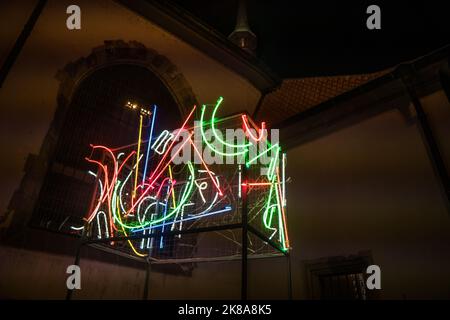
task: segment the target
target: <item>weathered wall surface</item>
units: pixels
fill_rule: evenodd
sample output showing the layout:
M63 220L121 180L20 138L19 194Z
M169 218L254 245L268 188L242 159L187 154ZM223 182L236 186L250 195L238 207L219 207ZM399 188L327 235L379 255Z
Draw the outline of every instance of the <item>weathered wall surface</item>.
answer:
M450 298L450 218L417 126L407 124L398 111L390 111L290 150L288 154L288 175L293 179L288 188L288 208L290 239L293 247L292 258L293 296L298 299L306 297L304 261L326 257L355 254L370 249L375 264L382 268L382 290L380 296L386 299ZM200 102L210 102L223 94L228 112L245 109L252 111L259 97L258 91L240 77L200 52L112 1L85 1L77 1L82 9L82 31L69 31L65 27L67 1L49 1L32 34L0 91L0 127L1 147L8 157L2 157L0 171L1 178L0 212L4 212L12 193L19 184L26 154L37 153L56 109L56 96L59 84L55 77L56 72L70 62L88 54L108 39L136 40L168 57L185 76ZM66 267L73 262L73 257L0 247L0 298L65 298ZM200 263L190 277L151 273L149 291L149 298L240 298L240 262ZM73 298L141 298L146 274L143 270L89 260L82 260L82 289ZM265 261L251 261L249 265L249 298L287 298L286 260L275 259ZM450 168L450 105L441 91L422 99L438 139L443 155ZM0 19L10 21L10 27L17 35L36 1L30 1L17 19ZM2 37L0 48L3 58L12 45L14 38Z
M51 254L44 252L22 250L1 246L0 251L0 270L2 275L0 279L0 297L11 299L65 299L66 293L67 266L73 264L74 257ZM122 299L141 299L145 277L145 272L142 270L111 264L87 260L81 264L81 290L75 293L73 298Z
M2 275L0 279L0 298L17 299L65 299L66 293L66 280L69 275L65 273L67 266L73 264L74 257L0 246L0 271ZM240 280L241 264L237 261L223 262L199 263L193 272L192 276L180 276L151 271L148 290L148 299L240 299ZM81 271L81 289L74 292L73 299L142 299L145 285L145 268L134 268L121 265L96 261L86 257L81 259L80 265ZM249 265L249 298L274 299L287 298L287 278L285 273L273 276L278 266L281 272L286 272L286 260L276 258L269 260L250 260Z
M408 125L398 111L390 111L288 151L288 175L292 180L288 187L288 211L290 238L292 245L292 282L294 299L302 299L308 296L304 262L325 257L346 256L370 250L375 264L381 266L382 278L381 299L425 299L450 297L450 256L450 222L447 210L416 124ZM1 292L3 296L15 298L63 298L65 294L65 268L73 262L72 258L7 248L1 248L1 275ZM190 277L169 275L153 272L150 277L149 299L240 298L240 262L199 263ZM75 294L73 298L117 298L140 299L142 295L145 271L94 261L82 260L83 289ZM249 298L287 298L287 260L285 259L253 260L249 262ZM442 134L449 126L449 117L444 116L450 106L439 91L423 100L444 149L448 150L448 142ZM24 286L33 283L32 289Z
M36 0L29 0L20 2L10 1L2 3L1 12L2 19L0 19L0 63L2 65L8 55L27 20L37 2Z
M390 111L355 125L288 151L288 174L293 181L288 188L288 204L290 239L293 245L294 297L299 298L306 295L302 261L335 256L346 256L370 249L375 264L381 266L382 278L381 298L390 299L450 298L450 218L417 125L407 125L399 111ZM441 91L422 100L449 164L450 105Z
M226 114L243 110L253 111L260 96L259 91L238 75L211 58L115 2L107 0L91 1L83 0L77 2L81 9L82 29L73 31L66 29L66 8L73 2L49 0L46 5L23 49L0 90L0 148L9 154L0 161L0 175L2 179L0 197L0 214L4 213L13 192L18 186L23 173L24 161L29 153L37 153L52 120L57 104L56 99L59 83L55 76L57 72L69 63L90 54L93 48L103 45L105 40L137 41L165 56L174 64L188 81L199 103L214 103L220 95L225 99L224 106ZM34 6L35 1L25 1L23 5L15 4L8 5L8 9L0 13L2 23L8 22L1 34L7 32L8 36L1 37L0 51L3 57L8 53Z

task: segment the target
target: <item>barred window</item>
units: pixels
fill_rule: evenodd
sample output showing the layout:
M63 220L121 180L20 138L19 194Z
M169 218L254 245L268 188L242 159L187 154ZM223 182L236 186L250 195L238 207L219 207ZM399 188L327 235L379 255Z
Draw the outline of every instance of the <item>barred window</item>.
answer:
M147 69L136 65L114 65L97 70L81 82L72 97L58 136L55 150L49 160L48 170L41 189L31 220L31 225L37 227L64 233L72 233L71 225L83 225L82 219L87 213L90 203L95 181L94 177L88 174L88 170L92 167L85 159L91 152L90 144L95 144L116 147L133 143L137 140L139 125L139 114L125 107L125 103L130 99L144 105L158 105L158 120L155 130L163 128L175 128L180 122L181 118L178 107L171 94L159 78Z

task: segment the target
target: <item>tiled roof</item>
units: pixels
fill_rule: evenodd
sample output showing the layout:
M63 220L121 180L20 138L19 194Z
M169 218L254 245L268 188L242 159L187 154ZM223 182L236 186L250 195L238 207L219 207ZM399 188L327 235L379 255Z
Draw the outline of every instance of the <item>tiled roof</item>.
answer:
M349 75L341 76L330 76L290 79L283 80L281 86L277 89L264 97L259 110L256 115L256 120L263 120L268 122L272 125L277 124L286 119L292 116L333 98L364 84L391 71L390 68L385 70L368 74Z

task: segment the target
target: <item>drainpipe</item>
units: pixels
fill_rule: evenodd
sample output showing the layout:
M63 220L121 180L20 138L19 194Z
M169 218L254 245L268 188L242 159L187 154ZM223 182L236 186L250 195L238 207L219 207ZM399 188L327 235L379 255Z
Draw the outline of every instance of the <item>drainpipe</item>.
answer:
M0 70L0 88L2 88L4 82L10 70L14 64L18 57L27 39L31 33L47 1L48 0L39 0L34 9L23 28L13 47L6 58Z
M449 175L445 163L443 159L436 139L421 102L417 95L413 84L413 80L415 73L414 64L409 65L403 65L399 67L398 71L407 93L415 109L417 116L419 126L426 149L434 170L435 174L438 179L444 198L449 215L450 213L450 184Z

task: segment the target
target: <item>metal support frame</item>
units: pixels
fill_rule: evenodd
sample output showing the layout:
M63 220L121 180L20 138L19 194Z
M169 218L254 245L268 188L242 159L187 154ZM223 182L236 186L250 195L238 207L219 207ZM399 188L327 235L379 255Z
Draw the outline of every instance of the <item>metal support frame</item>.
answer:
M0 70L0 88L2 87L5 80L11 69L18 57L25 43L32 31L47 1L48 0L39 0L23 28L15 43L13 47L6 58Z
M283 254L278 256L278 255L262 257L260 258L267 258L284 256L289 260L289 254L283 251L271 240L265 237L255 229L249 225L245 214L243 214L241 223L230 224L221 226L213 226L195 229L167 231L160 234L151 234L122 237L114 237L99 239L86 239L89 232L89 224L86 222L81 238L76 251L74 264L79 266L81 258L81 250L84 245L98 249L100 249L97 246L103 243L142 239L164 236L168 236L180 234L201 233L206 232L238 229L242 229L242 235L241 274L241 299L246 301L248 293L248 259L249 259L247 251L248 247L248 232L252 233L281 253ZM143 293L143 298L144 300L148 299L149 286L149 282L151 271L151 265L155 263L150 260L152 259L145 259L135 258L138 260L146 263L146 270L145 283ZM246 199L245 197L247 192L243 192L242 196L242 212L244 213L246 209ZM66 299L69 300L72 298L73 290L68 289L67 292ZM290 261L288 274L289 282L290 284ZM289 285L289 296L291 296L291 289ZM221 261L219 258L217 261Z
M148 300L148 291L150 278L151 268L151 264L149 260L150 259L147 259L146 270L145 281L143 295L143 300Z
M111 242L133 240L145 239L149 238L169 236L181 234L187 234L209 232L214 231L229 230L243 227L241 223L234 223L236 224L231 224L220 226L214 226L206 227L195 229L191 229L168 231L157 234L153 234L137 235L122 237L124 236L113 237L98 239L89 239L84 242L86 244L104 243Z
M248 187L246 183L245 186L240 185L241 190L242 212L241 210L242 233L242 244L241 253L242 257L241 274L241 300L247 300L248 276L248 240L248 198ZM242 168L242 175L243 181L247 182L247 169L245 164Z
M240 229L242 230L241 269L241 299L246 301L248 294L248 232L252 233L266 243L285 256L289 259L289 254L281 249L276 243L248 224L248 187L240 185L242 191L241 200L241 222L219 226L211 226L194 229L190 229L167 231L157 234L150 233L146 234L110 237L98 239L99 238L88 239L89 233L89 228L90 224L86 221L81 238L76 251L74 264L79 265L81 257L81 250L84 245L109 252L113 252L113 249L107 249L107 247L100 249L102 243L114 242L171 236L184 234L201 233L207 232ZM145 283L143 293L143 299L148 300L150 272L151 274L151 264L156 263L151 261L151 258L142 259L132 257L136 260L146 263L146 267ZM89 212L92 212L95 204L95 195L97 191L100 169L98 169L95 181L94 190L90 205ZM244 164L242 172L243 181L247 180L247 169ZM68 289L66 299L70 300L72 297L73 290ZM125 258L132 258L126 254L122 253ZM288 277L290 278L290 267ZM289 286L289 297L291 290Z
M74 264L75 265L79 266L80 262L80 258L82 246L84 245L86 237L87 237L89 230L89 224L86 220L85 223L81 237L77 246L75 257ZM74 290L72 288L72 290L68 288L67 291L66 296L66 300L71 300L73 293Z
M292 276L291 259L291 255L289 252L287 255L286 253L288 268L288 278L287 276L288 284L288 299L291 300L292 300Z
M410 74L408 74L401 77L403 83L406 91L414 107L417 117L420 131L429 157L435 173L438 180L444 197L446 202L446 206L450 215L450 180L448 172L433 131L421 102L411 82L410 75L413 71L411 70L404 70Z
M241 260L242 264L241 285L241 300L247 300L248 274L248 232L251 232L264 241L287 256L273 241L264 237L260 232L248 225L248 219L247 196L248 188L245 186L242 199L242 219L241 223L222 226L207 227L193 230L163 232L159 236L171 235L189 233L198 233L212 231L229 230L231 229L242 228L242 249ZM47 0L39 0L32 12L19 36L0 69L0 88L1 88L9 72L14 64L33 29L46 4ZM100 243L115 241L122 241L155 237L156 235L152 234L135 236L119 237L113 237L105 239L87 239L89 232L89 224L86 220L81 237L78 242L75 255L74 264L79 266L81 258L81 250L84 245L93 246ZM143 295L145 301L148 297L148 288L152 262L147 258L146 273L146 277ZM66 296L66 300L71 300L73 294L73 290L67 289ZM93 189L97 189L97 178ZM246 169L244 165L244 178L246 175ZM94 199L91 199L91 207L92 207Z

